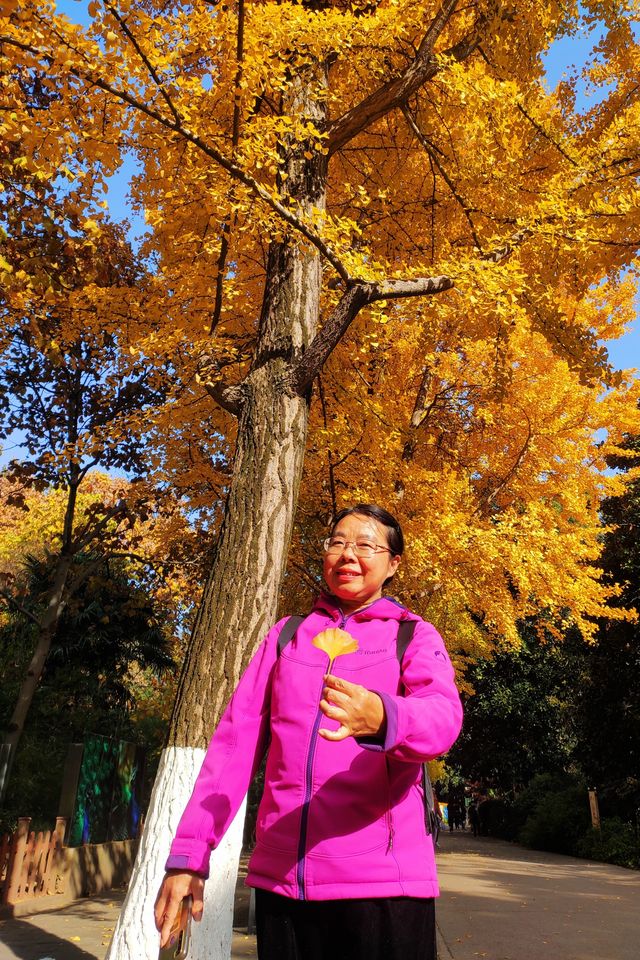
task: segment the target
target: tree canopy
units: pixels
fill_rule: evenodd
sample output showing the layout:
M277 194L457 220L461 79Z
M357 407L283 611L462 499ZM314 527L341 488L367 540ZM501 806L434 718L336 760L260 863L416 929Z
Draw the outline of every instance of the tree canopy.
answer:
M105 319L159 377L173 376L171 399L145 412L144 425L154 429L152 460L179 490L199 490L199 505L223 500L236 413L242 405L245 376L261 362L265 313L256 308L269 273L269 244L286 236L323 262L320 329L307 350L295 334L269 344L265 359L280 351L293 365L283 381L306 390L324 361L323 391L315 391L302 510L319 527L338 500L366 497L396 505L410 532L413 565L403 587L433 618L455 623L464 650L483 645L472 617L515 642L515 620L541 607L576 622L588 635L611 590L598 582L598 498L618 482L598 473L638 416L633 399L638 389L608 367L603 341L620 334L633 315L634 275L627 272L638 247L636 41L631 27L632 3L538 4L526 11L501 3L331 3L172 3L127 3L90 3L91 26L72 24L49 3L31 2L9 11L2 32L7 94L15 109L4 120L8 175L39 184L67 182L59 215L82 233L81 245L100 247L109 235L103 191L107 177L132 153L143 170L132 183L132 202L150 227L142 252L153 267L143 278L126 275L109 296L90 283L81 290L82 323L103 330ZM542 58L552 40L598 20L604 36L583 78L607 93L591 110L576 112L574 77L547 91ZM11 221L6 242L6 280L30 328L37 298L69 295L63 282L44 285ZM293 157L326 175L326 193L302 201ZM313 565L303 549L297 567Z

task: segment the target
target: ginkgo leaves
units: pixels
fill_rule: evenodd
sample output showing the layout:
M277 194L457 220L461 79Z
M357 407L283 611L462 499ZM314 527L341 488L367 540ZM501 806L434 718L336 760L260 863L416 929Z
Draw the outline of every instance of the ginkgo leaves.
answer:
M325 326L353 282L432 277L445 279L431 299L378 302L356 319L323 376L325 403L314 413L306 499L359 496L401 504L414 542L414 588L461 617L483 615L494 633L513 638L516 620L538 604L559 611L564 605L588 633L585 615L607 603L595 566L598 498L610 481L600 476L604 456L635 423L635 390L608 370L600 340L618 333L633 313L633 274L621 282L638 246L640 200L636 175L640 114L636 93L638 49L622 5L539 2L524 8L397 0L375 4L246 2L241 5L92 3L93 24L85 31L32 0L21 19L4 22L3 90L14 106L3 122L30 177L66 177L85 242L99 250L108 231L96 189L131 150L141 164L131 192L149 227L143 248L150 272L124 290L75 292L66 323L109 321L123 326L129 356L174 376L166 404L148 415L158 440L154 477L166 470L182 491L192 485L199 508L225 485L224 464L235 440L227 412L214 405L215 388L237 385L266 359L291 357ZM589 78L607 89L591 111L576 115L571 78L551 93L543 84L543 57L555 35L571 33L583 15L601 17L604 37ZM423 86L410 87L411 72L434 32L438 33ZM279 296L281 326L267 348L262 340L269 312ZM48 93L38 112L20 80L23 70ZM412 91L385 110L378 105L401 76ZM331 131L354 110L354 126L338 150ZM16 298L21 264L3 248ZM600 449L592 436L608 426L608 443Z

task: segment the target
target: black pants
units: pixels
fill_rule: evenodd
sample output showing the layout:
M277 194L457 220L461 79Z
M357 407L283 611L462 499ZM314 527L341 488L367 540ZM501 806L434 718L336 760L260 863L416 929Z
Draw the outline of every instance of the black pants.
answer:
M435 917L435 899L403 898L381 898L320 901L299 901L256 889L256 921L258 954L259 960L436 960Z

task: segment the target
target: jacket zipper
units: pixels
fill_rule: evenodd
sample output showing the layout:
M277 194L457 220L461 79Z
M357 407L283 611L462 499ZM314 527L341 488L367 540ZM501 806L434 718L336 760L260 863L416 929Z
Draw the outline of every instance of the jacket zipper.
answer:
M322 714L318 708L318 713L314 722L305 772L305 796L302 809L299 843L298 848L297 880L298 888L298 900L305 900L304 879L304 874L308 819L312 788L313 760L320 722Z
M296 875L298 890L298 900L306 900L304 878L308 821L312 790L313 763L319 728L323 714L318 706L310 741L305 770L305 792L301 815L301 820L298 850L298 859ZM348 618L341 610L340 629L344 628Z
M387 854L393 851L394 830L391 806L391 792L390 777L388 757L385 754L385 767L387 787L387 800L386 819L388 831L388 838Z

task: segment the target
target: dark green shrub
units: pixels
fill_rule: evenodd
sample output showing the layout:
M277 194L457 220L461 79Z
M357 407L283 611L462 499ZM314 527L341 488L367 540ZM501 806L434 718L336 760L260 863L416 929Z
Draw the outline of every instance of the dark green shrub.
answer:
M587 787L583 781L567 774L546 774L536 777L515 803L518 820L522 823L517 835L518 841L532 848L573 855L577 853L578 842L590 828L590 818Z
M579 856L600 861L612 863L624 867L640 869L640 842L632 825L624 822L618 817L601 819L601 831L590 828L587 832L578 842L576 851Z
M493 836L508 840L515 840L519 826L513 804L503 799L491 798L482 802L479 807L480 834Z
M4 803L0 808L0 833L14 831L19 817L32 817L31 830L49 830L53 828L58 808L67 744L54 737L45 742L28 731L22 738Z

